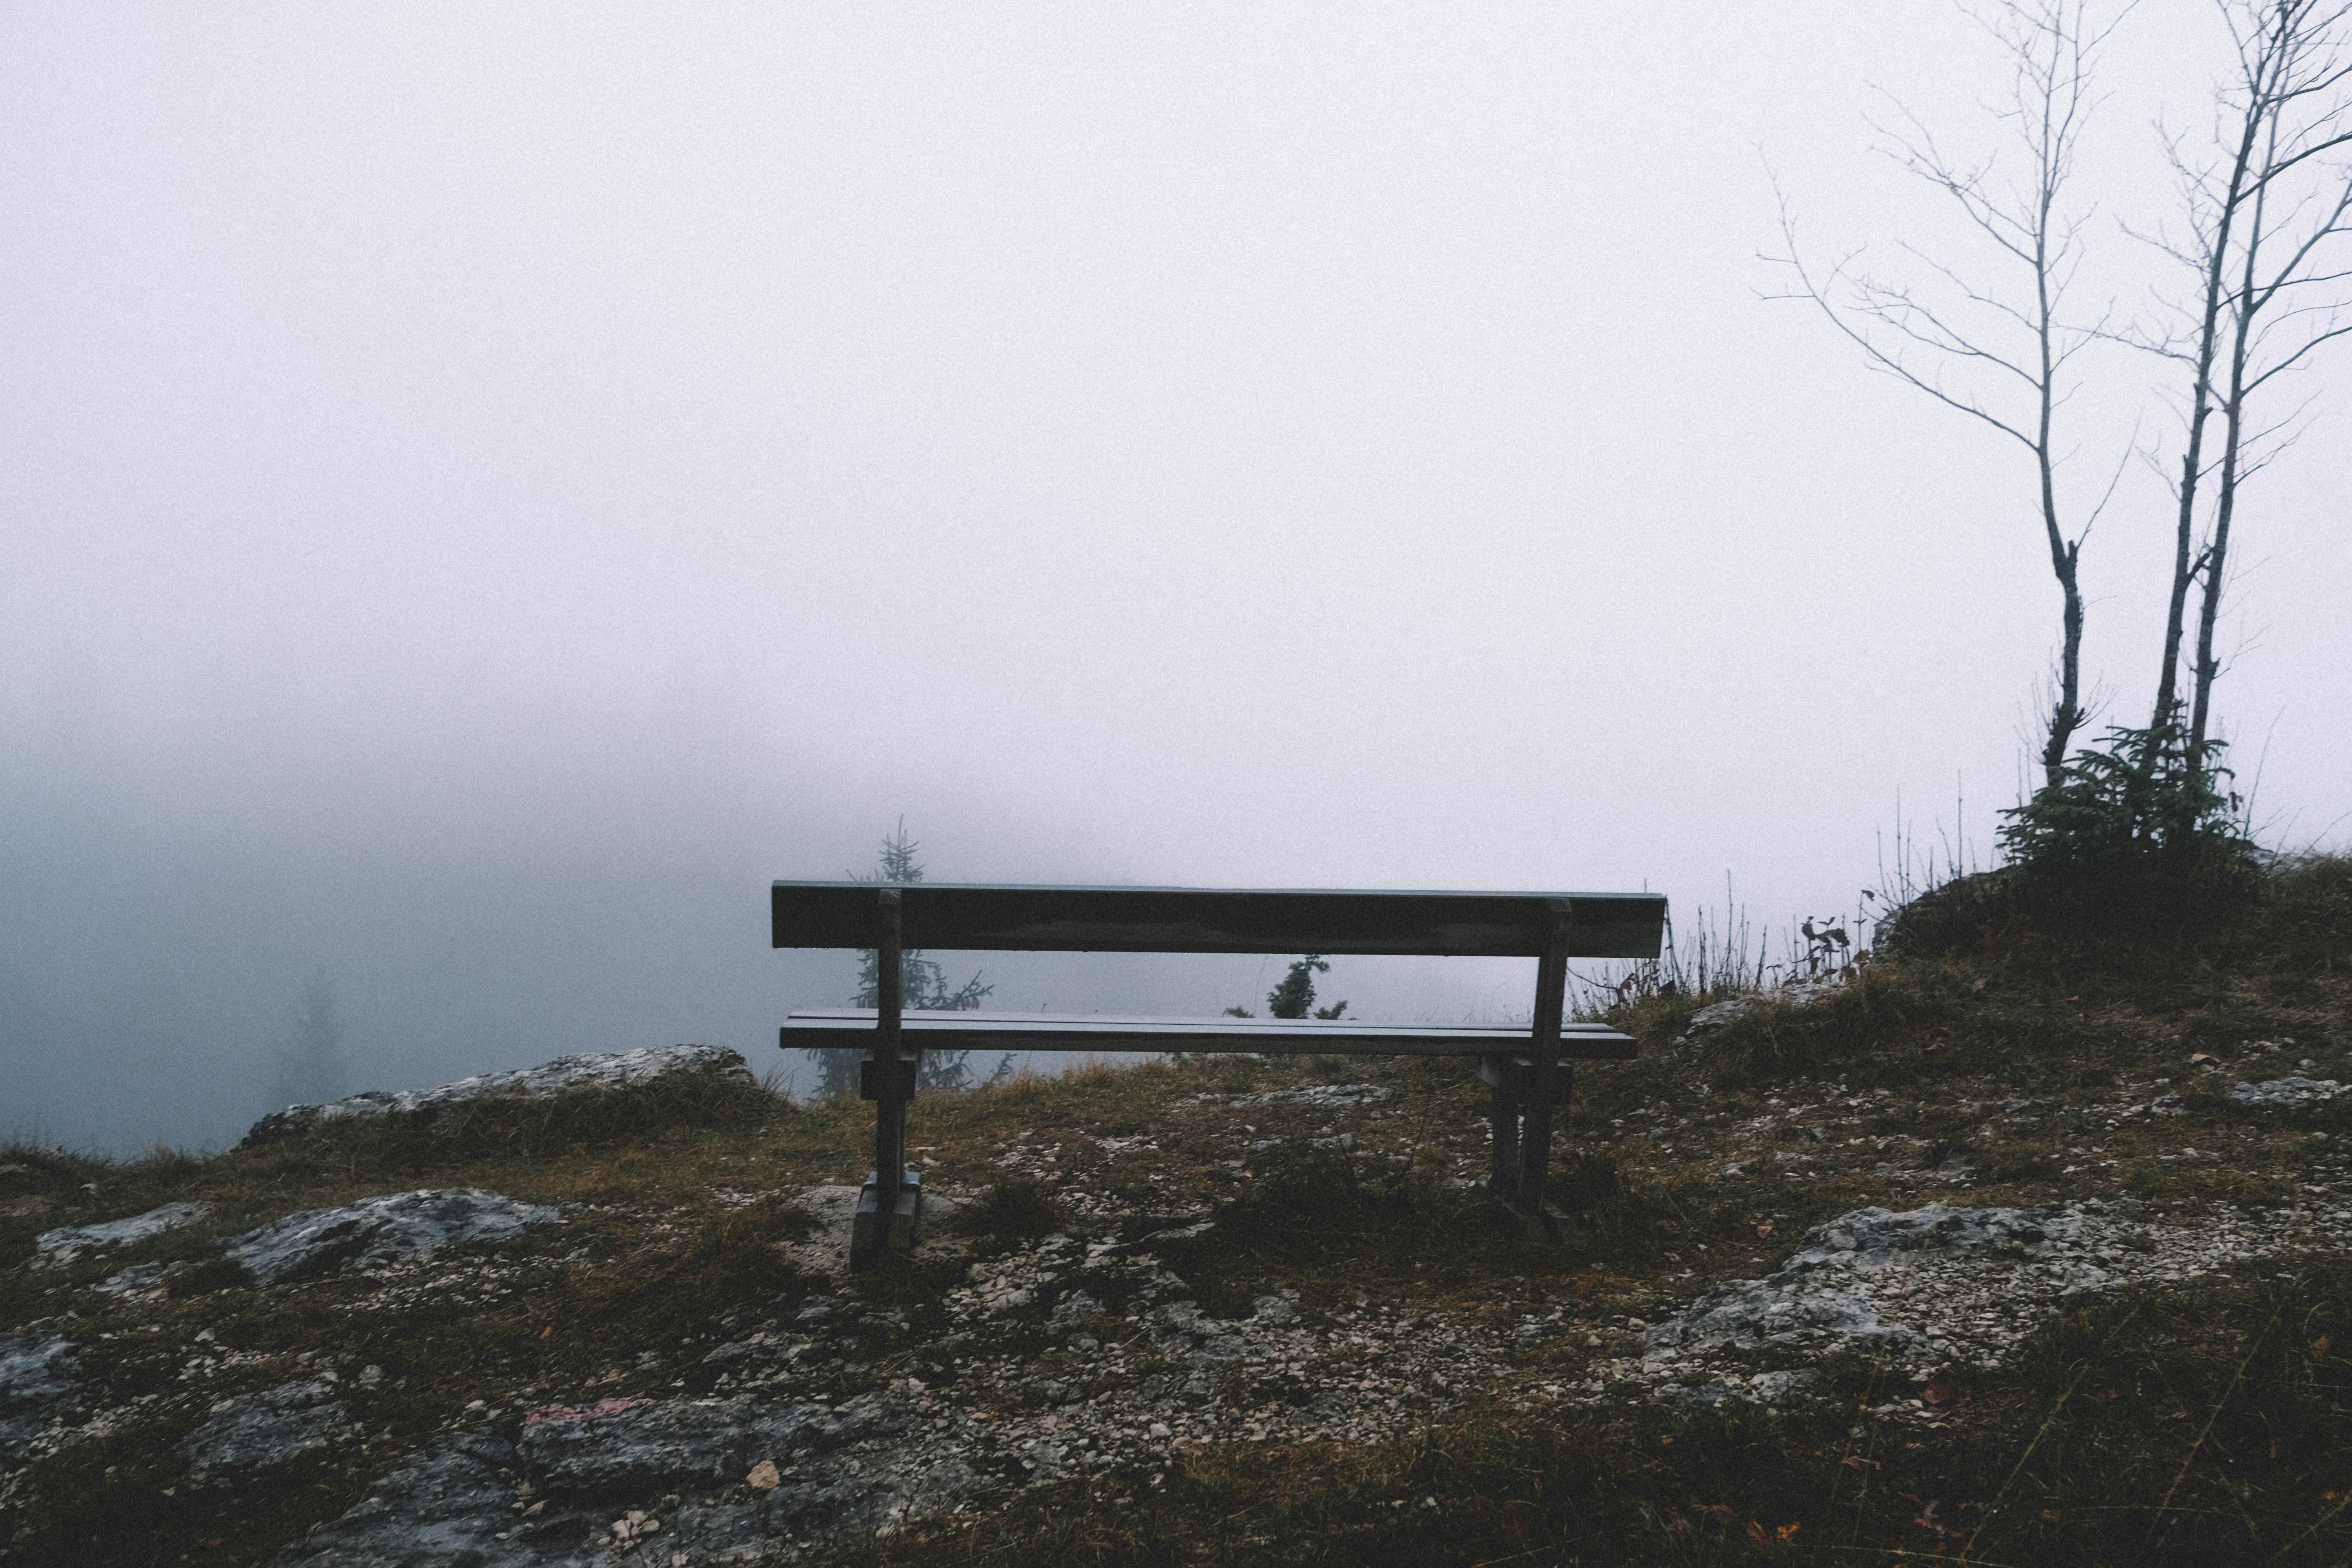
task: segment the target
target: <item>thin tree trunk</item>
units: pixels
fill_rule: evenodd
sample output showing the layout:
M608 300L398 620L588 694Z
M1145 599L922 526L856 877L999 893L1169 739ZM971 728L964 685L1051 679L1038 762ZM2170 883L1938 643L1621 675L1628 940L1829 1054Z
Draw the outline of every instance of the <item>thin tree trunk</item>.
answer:
M2192 395L2178 500L2174 566L2157 697L2148 725L2152 732L2165 728L2179 707L2178 670L2184 637L2188 592L2201 570L2196 549L2196 510L2202 469L2202 445L2206 424L2213 410L2212 367L2219 345L2221 315L2226 300L2225 271L2229 241L2260 133L2260 108L2250 103L2213 233L2208 239L2199 341L2192 379ZM2143 782L2155 764L2155 751L2151 747L2139 761Z
M2051 715L2043 759L2046 781L2055 784L2084 714L2080 703L2080 652L2085 614L2077 581L2080 542L2067 542L2060 523L2051 453L2055 366L2051 338L2054 307L2050 293L2050 260L2047 246L2056 182L2043 179L2035 239L2034 268L2038 307L2038 342L2040 361L2038 426L2035 444L2042 510L2053 572L2063 591L2063 637L2060 665L2060 691Z
M2086 610L2079 581L2079 552L2097 506L2069 540L2056 491L2055 425L2068 392L2056 382L2077 352L2107 335L2104 328L2068 325L2063 297L2080 256L2084 215L2069 216L2061 208L2082 131L2093 106L2092 63L2121 16L2096 22L2088 0L1998 0L1973 16L2000 45L2013 72L2011 105L1998 116L2010 122L2032 174L2013 189L1990 184L1986 167L1954 164L1906 110L1882 146L1903 168L1955 199L1970 225L2001 254L2032 272L2032 301L2013 308L1932 258L1921 258L1958 291L1950 311L1912 284L1847 274L1843 264L1819 279L1801 261L1785 200L1781 224L1798 290L1781 297L1811 301L1876 365L1920 392L2021 443L2034 458L2036 495L2053 572L2062 593L2062 639L2042 759L2048 780L2056 781L2084 721L2081 661ZM2007 403L2005 375L2031 388L2032 405ZM1938 359L1971 368L1948 383ZM2032 342L2009 346L2012 328ZM1969 379L1977 369L1995 374L1988 383Z
M2224 446L2211 541L2204 553L2202 589L2195 660L2187 763L2193 773L2202 772L2209 729L2210 688L2218 670L2211 646L2225 581L2227 554L2242 455L2247 374L2257 302L2258 265L2263 239L2268 179L2257 182L2244 246L2243 277L2233 312L2229 395L2222 409L2225 422ZM2268 142L2263 161L2264 173L2277 166L2277 116L2274 106L2267 115ZM2275 92L2257 94L2255 103L2276 105Z

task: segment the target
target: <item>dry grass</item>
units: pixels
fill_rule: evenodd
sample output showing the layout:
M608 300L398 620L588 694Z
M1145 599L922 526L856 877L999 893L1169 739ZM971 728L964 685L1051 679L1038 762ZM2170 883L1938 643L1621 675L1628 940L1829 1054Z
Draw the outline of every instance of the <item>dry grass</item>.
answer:
M1466 1064L1411 1058L1210 1059L1081 1069L917 1101L909 1139L935 1189L969 1197L970 1247L1008 1248L1055 1226L1139 1234L1174 1216L1215 1212L1219 1228L1168 1255L1213 1312L1287 1287L1311 1323L1370 1298L1494 1328L1557 1301L1607 1343L1573 1333L1517 1354L1518 1376L1398 1444L1208 1449L1166 1473L1029 1489L988 1520L925 1528L838 1556L840 1563L1706 1564L1943 1561L2045 1564L2339 1563L2352 1559L2345 1436L2352 1289L2343 1258L2306 1259L2159 1296L2117 1291L2049 1324L1996 1374L1953 1369L1958 1415L1926 1432L1856 1415L1888 1394L1885 1369L1854 1359L1831 1365L1832 1399L1798 1413L1573 1410L1526 1393L1624 1348L1618 1315L1656 1316L1717 1280L1768 1272L1808 1226L1863 1204L2038 1203L2131 1193L2181 1224L2229 1205L2305 1203L2318 1161L2352 1136L2352 1106L2257 1114L2222 1092L2236 1078L2352 1077L2352 871L2338 859L2282 868L2255 916L2199 946L2095 953L2014 931L1871 970L1813 1008L1762 1007L1694 1047L1672 1049L1696 998L1633 996L1616 1016L1648 1047L1644 1060L1582 1068L1559 1171L1584 1219L1572 1246L1538 1248L1490 1229L1465 1180L1483 1174L1485 1093ZM306 1350L384 1368L367 1421L391 1439L259 1502L167 1499L171 1444L202 1412L185 1404L47 1462L19 1527L31 1562L252 1562L354 1498L371 1473L465 1406L708 1388L703 1347L822 1287L783 1260L803 1188L860 1180L870 1159L870 1110L856 1101L792 1105L763 1090L717 1082L536 1105L492 1103L437 1125L369 1123L199 1161L166 1152L120 1163L22 1146L0 1152L0 1258L22 1258L37 1232L194 1197L215 1206L205 1225L59 1272L0 1271L0 1333L99 1301L79 1288L142 1258L203 1260L213 1239L293 1211L415 1186L471 1184L574 1208L567 1226L505 1252L492 1287L379 1308L370 1281L330 1280L260 1293L214 1267L189 1271L166 1300L111 1310L91 1354L122 1385L169 1378L204 1330L252 1358L244 1387L286 1381ZM852 1293L904 1309L919 1344L955 1259L860 1279ZM1231 1103L1242 1092L1333 1080L1382 1083L1391 1100L1343 1111ZM2171 1090L2186 1115L2116 1121L2116 1106ZM1977 1164L1961 1184L1899 1175L1956 1154ZM1356 1141L1344 1154L1305 1147L1337 1132Z
M981 1524L921 1530L834 1559L873 1566L955 1562L1097 1565L1510 1563L1689 1565L1923 1561L2179 1568L2258 1563L2318 1568L2352 1552L2352 1499L2343 1478L2352 1364L2338 1349L2352 1331L2352 1268L2329 1258L2280 1279L2216 1283L2165 1296L2123 1292L2067 1314L2035 1336L2008 1371L1942 1389L1959 1413L1939 1429L1898 1426L1853 1413L1914 1389L1860 1359L1827 1366L1832 1398L1793 1415L1738 1407L1692 1416L1643 1407L1605 1412L1478 1411L1376 1449L1339 1447L1213 1451L1177 1468L1160 1489L1110 1480L1054 1489Z

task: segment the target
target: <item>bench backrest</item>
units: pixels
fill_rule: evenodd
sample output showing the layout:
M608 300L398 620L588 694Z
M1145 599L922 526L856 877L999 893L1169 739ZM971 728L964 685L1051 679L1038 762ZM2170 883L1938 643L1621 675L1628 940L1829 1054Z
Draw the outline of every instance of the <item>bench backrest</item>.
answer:
M1571 957L1656 959L1666 913L1664 895L1195 889L778 881L772 895L774 947L874 948L883 941L882 889L893 888L899 897L900 940L907 948L933 950L1361 954L1541 957L1564 916Z

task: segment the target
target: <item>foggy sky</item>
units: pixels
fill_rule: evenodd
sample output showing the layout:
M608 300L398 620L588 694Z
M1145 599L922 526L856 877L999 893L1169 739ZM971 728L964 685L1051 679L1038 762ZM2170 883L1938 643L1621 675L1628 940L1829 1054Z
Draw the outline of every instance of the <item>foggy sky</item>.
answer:
M105 1148L232 1140L259 1110L309 974L334 984L352 1089L420 1085L571 1051L712 1039L770 1068L783 1011L846 1002L855 961L766 948L765 884L860 869L902 816L937 880L1665 890L1684 921L1735 895L1761 921L1854 908L1903 810L1935 853L1958 824L1979 864L2021 776L2057 617L2022 453L1867 371L1816 316L1777 303L1770 162L1819 252L1952 239L1943 214L1870 154L1874 81L1968 142L1998 76L1956 11L1822 2L1685 14L1612 6L951 7L8 7L0 132L0 1129ZM2306 380L2319 422L2246 499L2220 700L2273 842L2340 841L2347 813L2345 374L2339 360ZM2190 0L2149 0L2119 44L2086 164L2108 215L2160 212L2151 116L2194 120L2215 29ZM2142 722L2153 682L2170 519L2159 479L2136 467L2085 549L2086 668L2115 721ZM987 957L1006 1004L1185 1013L1262 998L1278 963ZM1525 1010L1512 965L1357 963L1325 982L1365 1013L1437 1017ZM2114 358L2083 395L2070 504L2101 489L2131 430L2170 450L2147 366ZM2147 258L2116 245L2085 287L2137 300Z

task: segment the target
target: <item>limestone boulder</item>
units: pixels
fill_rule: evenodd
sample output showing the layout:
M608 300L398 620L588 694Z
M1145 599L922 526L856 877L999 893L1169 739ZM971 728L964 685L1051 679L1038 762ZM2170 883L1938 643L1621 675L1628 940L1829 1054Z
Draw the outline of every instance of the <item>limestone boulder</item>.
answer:
M299 1212L230 1239L225 1250L261 1283L273 1284L333 1274L351 1274L428 1256L456 1246L492 1246L513 1239L532 1229L563 1223L561 1212L552 1206L532 1205L478 1188L419 1190L369 1198L338 1207Z

